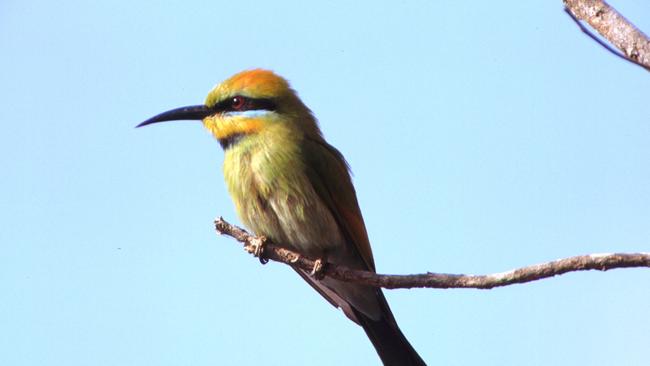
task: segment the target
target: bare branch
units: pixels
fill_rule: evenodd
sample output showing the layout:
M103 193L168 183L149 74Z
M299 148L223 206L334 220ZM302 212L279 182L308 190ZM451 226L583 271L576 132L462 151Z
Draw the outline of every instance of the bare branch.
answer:
M563 0L566 9L569 14L578 24L583 32L589 36L611 52L650 71L650 39L613 8L603 0ZM610 47L606 45L579 23L578 20L584 20L592 27L603 37L620 50L622 51L622 55L616 52Z
M469 275L430 273L409 275L388 275L350 269L329 263L325 265L319 274L344 281L352 282L390 289L401 288L465 288L488 289L538 280L551 277L569 272L589 270L606 270L618 268L643 267L650 268L650 253L612 253L610 254L595 254L572 257L526 267L500 273L485 275ZM309 271L314 268L315 261L300 254L284 248L280 245L269 242L265 238L253 236L243 229L229 223L220 217L214 221L217 233L229 236L244 244L244 248L250 253L258 251L259 245L263 243L262 258L280 262Z

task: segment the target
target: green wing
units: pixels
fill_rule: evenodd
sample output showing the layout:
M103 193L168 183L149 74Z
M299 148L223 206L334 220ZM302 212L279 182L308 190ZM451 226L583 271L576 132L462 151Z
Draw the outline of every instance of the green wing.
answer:
M323 141L306 138L303 142L303 154L305 161L307 175L316 192L329 209L337 222L344 236L356 251L366 265L368 270L375 271L374 261L367 233L350 175L348 165L341 153L335 148Z

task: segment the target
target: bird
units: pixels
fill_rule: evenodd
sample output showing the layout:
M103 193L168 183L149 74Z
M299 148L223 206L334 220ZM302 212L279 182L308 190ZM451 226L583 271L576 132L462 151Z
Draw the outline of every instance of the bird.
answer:
M351 177L350 167L341 152L327 142L312 111L304 104L287 80L272 71L264 69L250 69L238 73L218 84L209 92L203 104L177 108L156 115L135 126L140 127L160 122L180 120L200 121L220 144L224 152L223 173L227 188L241 222L256 234L311 258L318 258L318 263L341 265L351 269L376 272L375 264L367 232ZM293 268L299 275L332 305L341 309L348 318L362 327L384 365L396 366L425 365L423 360L402 333L380 288L341 281L300 269Z

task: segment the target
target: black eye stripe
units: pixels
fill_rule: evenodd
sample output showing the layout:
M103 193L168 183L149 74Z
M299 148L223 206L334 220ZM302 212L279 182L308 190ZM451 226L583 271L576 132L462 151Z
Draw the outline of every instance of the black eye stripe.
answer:
M272 111L276 109L276 105L272 100L259 98L260 99L252 99L246 98L245 106L241 110L267 110Z
M238 108L233 108L233 99L236 97L231 97L218 103L212 108L217 112L243 111L252 110L261 110L276 111L276 105L271 99L263 98L252 98L241 96L235 96L238 98L243 98L244 100L243 105Z

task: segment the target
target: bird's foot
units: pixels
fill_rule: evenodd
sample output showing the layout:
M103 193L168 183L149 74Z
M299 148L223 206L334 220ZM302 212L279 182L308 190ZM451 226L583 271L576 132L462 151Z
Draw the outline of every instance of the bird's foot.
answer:
M322 280L325 276L324 270L325 264L324 264L322 259L318 259L314 261L314 265L310 275L317 280Z
M268 263L268 259L264 257L264 247L268 238L261 236L259 237L255 237L250 240L249 244L246 248L247 251L252 254L259 259L260 263L264 264Z

